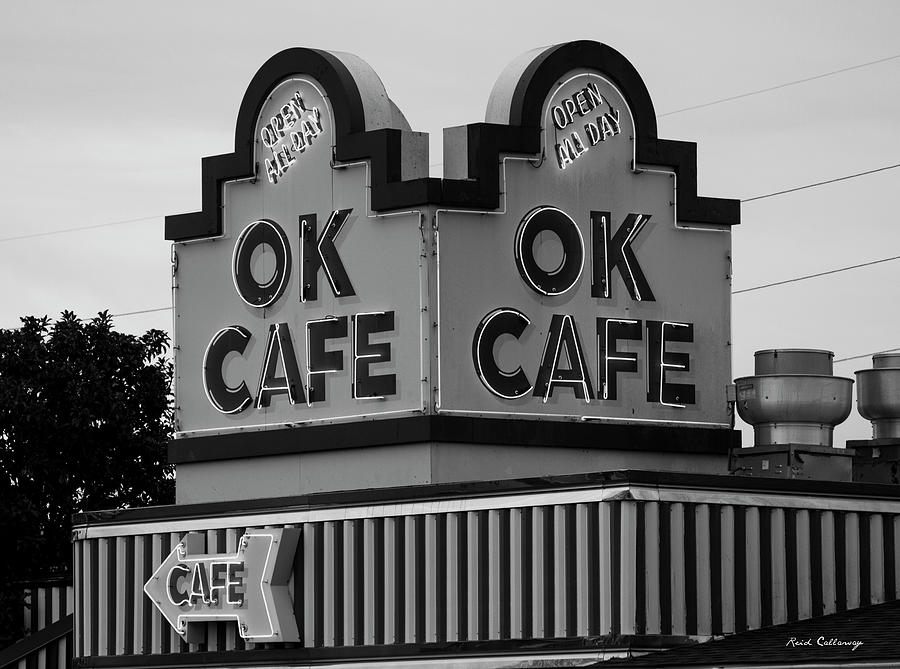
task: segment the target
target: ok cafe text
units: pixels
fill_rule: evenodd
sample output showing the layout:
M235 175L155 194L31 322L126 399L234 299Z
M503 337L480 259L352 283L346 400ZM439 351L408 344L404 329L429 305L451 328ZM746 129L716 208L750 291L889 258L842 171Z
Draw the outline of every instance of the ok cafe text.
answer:
M693 323L678 321L604 317L595 318L598 366L595 383L584 354L583 338L572 314L553 313L533 382L521 365L513 371L500 369L493 353L497 340L506 334L519 340L532 322L527 314L513 307L499 307L487 313L475 329L471 348L475 374L488 392L504 400L515 400L529 395L547 402L557 388L569 388L581 402L618 400L618 374L639 372L639 353L618 350L620 341L646 342L647 402L682 408L695 403L695 385L667 381L668 372L690 373L690 355L668 350L669 342L694 342ZM292 405L310 405L327 400L323 375L344 370L343 350L326 350L326 341L350 338L351 398L368 399L396 395L396 376L390 373L373 374L370 365L392 361L391 343L370 341L373 334L394 332L394 311L380 311L328 317L306 321L305 373L302 377L290 329L284 322L270 324L255 397L244 380L236 387L228 387L223 375L224 360L231 353L243 354L253 335L243 326L233 324L214 333L204 356L204 387L210 403L220 412L230 414L269 406L274 395L286 395ZM652 215L629 212L614 233L610 211L590 211L591 247L588 252L578 226L569 214L554 206L538 206L527 213L518 225L512 253L519 276L530 290L543 297L563 295L574 288L584 271L586 256L590 255L591 296L600 300L612 298L612 273L618 272L632 300L655 302L654 294L631 244L649 224ZM248 225L235 242L231 273L238 296L248 305L259 309L272 306L282 295L290 279L292 260L288 237L277 222L263 218ZM300 215L300 302L317 300L320 269L336 298L357 294L334 243L352 209L332 211L319 234L316 214ZM540 266L534 255L534 243L539 234L550 231L560 239L564 260L551 272ZM260 283L252 274L250 261L255 249L264 243L274 251L275 271L271 279Z

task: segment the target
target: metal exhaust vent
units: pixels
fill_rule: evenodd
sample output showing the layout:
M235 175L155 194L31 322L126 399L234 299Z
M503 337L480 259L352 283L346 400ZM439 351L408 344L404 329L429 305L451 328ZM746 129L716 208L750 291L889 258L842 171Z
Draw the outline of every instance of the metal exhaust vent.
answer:
M873 368L855 372L858 381L857 392L858 411L863 417L872 422L874 439L892 438L900 438L900 353L881 353L873 356Z
M756 446L792 444L832 446L834 428L848 417L852 404L852 379L833 376L833 353L829 351L804 349L774 349L755 352L755 375L736 379L738 413L742 419L754 427L754 442Z

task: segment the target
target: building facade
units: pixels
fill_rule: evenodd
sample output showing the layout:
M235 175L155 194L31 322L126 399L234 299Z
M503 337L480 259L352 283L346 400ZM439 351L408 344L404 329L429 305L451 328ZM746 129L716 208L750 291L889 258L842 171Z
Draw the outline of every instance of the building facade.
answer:
M276 54L253 77L238 112L234 152L202 160L202 211L166 217L166 237L173 241L177 433L168 453L177 467L177 504L167 507L90 513L77 517L74 540L74 658L84 667L239 665L495 666L568 665L632 656L897 599L900 502L888 484L855 483L831 446L827 419L812 429L761 428L768 450L729 456L740 444L733 412L758 400L759 382L731 383L731 229L740 219L739 201L698 196L696 144L659 138L650 94L630 62L609 46L584 40L538 50L516 58L498 78L482 122L444 130L444 178L428 177L428 136L413 131L370 67L354 55L299 48ZM822 481L793 463L799 447L837 468ZM768 466L787 451L787 466Z

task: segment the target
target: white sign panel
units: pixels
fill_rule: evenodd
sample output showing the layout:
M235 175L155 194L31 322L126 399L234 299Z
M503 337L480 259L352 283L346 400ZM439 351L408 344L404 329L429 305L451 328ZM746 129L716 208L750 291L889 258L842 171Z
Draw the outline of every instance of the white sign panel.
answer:
M176 244L177 266L175 285L177 364L177 418L180 437L421 412L425 405L422 317L426 286L420 211L399 212L386 217L370 212L367 163L332 167L335 138L334 112L319 83L309 76L286 79L271 92L259 114L254 133L256 177L224 184L221 236Z
M503 187L500 210L492 212L441 211L437 213L439 360L438 412L638 423L669 423L728 427L726 387L730 380L730 235L726 226L687 227L677 223L676 178L672 169L635 165L635 121L624 97L611 82L593 71L574 72L558 82L543 106L543 150L541 158L506 157L501 164Z
M245 444L261 453L336 447L394 442L402 427L389 419L424 418L404 422L403 438L430 441L482 438L471 431L495 418L711 428L694 434L726 447L730 444L730 229L740 218L739 201L697 196L695 144L658 138L652 101L629 61L605 45L586 41L559 45L520 56L501 75L488 102L487 121L445 130L444 178L427 177L427 137L412 131L370 67L354 56L300 48L276 54L255 76L240 107L234 153L204 159L202 212L167 217L167 236L175 241L176 436L199 437L339 423L359 425L296 433L280 430L265 444L253 435L227 440L188 440L181 458L239 457ZM630 431L650 446L675 431ZM541 437L564 445L572 430ZM503 419L490 423L493 439L502 439ZM388 419L372 430L365 421Z

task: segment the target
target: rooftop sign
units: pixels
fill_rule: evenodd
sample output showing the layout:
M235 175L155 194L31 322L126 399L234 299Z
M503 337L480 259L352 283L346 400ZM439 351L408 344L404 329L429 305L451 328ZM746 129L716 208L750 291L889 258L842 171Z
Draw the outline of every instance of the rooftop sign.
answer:
M367 189L369 174L365 161L336 170L331 164L340 116L320 81L302 72L279 81L267 94L252 125L254 173L248 178L222 182L221 235L177 244L176 324L179 421L180 429L195 434L418 412L425 408L423 323L426 283L421 210L385 216L371 210Z
M636 165L636 119L621 89L601 72L579 67L559 78L547 93L540 113L542 148L539 156L505 156L498 165L506 185L501 210L488 212L453 210L437 212L439 357L452 362L472 358L472 365L440 364L439 411L528 415L544 418L728 426L725 386L729 381L730 227L677 220L676 171L663 165Z
M726 387L730 380L730 226L739 221L738 202L696 196L696 145L657 139L654 109L640 77L618 52L595 42L576 42L525 54L502 73L488 103L487 122L445 130L444 179L427 178L427 138L411 131L372 70L355 56L302 49L283 52L268 62L252 81L239 114L234 154L204 160L204 211L167 218L167 236L176 242L177 425L179 438L424 416L456 416L729 430Z

